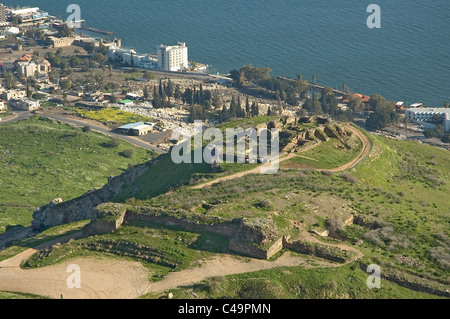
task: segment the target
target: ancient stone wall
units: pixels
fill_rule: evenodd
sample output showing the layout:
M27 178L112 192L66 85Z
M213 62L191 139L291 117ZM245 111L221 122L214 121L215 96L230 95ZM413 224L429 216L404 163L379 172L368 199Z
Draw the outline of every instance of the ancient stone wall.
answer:
M125 187L129 185L138 177L145 173L151 165L155 165L159 160L159 157L149 162L139 165L133 167L119 176L109 178L107 184L99 189L91 191L79 197L56 205L52 202L41 207L33 213L33 221L32 223L33 229L39 229L94 218L94 208L100 204L107 202L122 192Z
M208 232L214 233L230 238L235 235L240 227L241 223L241 219L235 219L231 221L222 223L210 224L204 224L192 221L185 219L179 219L174 217L166 216L162 216L147 214L139 214L134 212L128 211L124 219L124 222L129 222L136 221L162 224L171 227L179 227L188 231L197 232L207 231Z

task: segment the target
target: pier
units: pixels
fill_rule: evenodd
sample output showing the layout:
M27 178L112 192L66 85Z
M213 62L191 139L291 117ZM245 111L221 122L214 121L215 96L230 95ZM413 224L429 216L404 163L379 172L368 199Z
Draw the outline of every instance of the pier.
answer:
M107 31L94 28L82 25L81 25L79 29L80 29L97 33L102 34L110 35L114 35L116 33L112 31Z
M323 91L323 90L326 86L321 85L307 82L309 83L307 84L309 85L311 89L315 89L319 91ZM345 92L341 90L334 89L331 87L329 88L333 89L334 94L342 96L346 94L348 94L348 92ZM279 77L279 78L284 80L291 81L297 81L294 79L282 76Z

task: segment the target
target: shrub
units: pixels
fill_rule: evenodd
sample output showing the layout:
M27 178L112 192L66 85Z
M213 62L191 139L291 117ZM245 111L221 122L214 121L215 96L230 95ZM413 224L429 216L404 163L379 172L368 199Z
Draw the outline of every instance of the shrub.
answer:
M133 154L133 150L129 149L125 149L127 150L123 150L121 153L122 156L126 158L132 158Z
M363 234L363 237L368 240L373 244L377 246L385 247L391 251L397 250L402 248L404 249L409 247L411 243L408 237L395 231L393 226L383 222L377 222L375 225L376 229L367 232Z
M269 208L273 206L273 204L270 200L266 199L264 200L260 203L261 208L262 207L265 208Z
M429 254L432 259L440 266L444 269L450 269L450 252L448 248L442 247L436 247L429 250Z
M332 282L327 282L329 283L325 284L325 288L331 290L336 290L338 287L338 283L337 285L336 281L330 281Z
M91 127L87 125L83 127L82 130L82 131L86 133L90 133L91 131Z
M274 299L277 297L273 291L273 288L269 286L266 282L262 281L248 280L250 281L245 282L238 294L241 299Z
M120 144L120 140L114 137L112 137L109 142L108 145L113 148L117 148Z
M357 178L351 175L350 174L345 172L346 173L342 173L341 176L343 178L348 182L353 183L353 184L357 182Z
M344 228L344 224L341 220L334 218L330 219L327 219L326 222L326 228L332 231L336 231L341 230Z

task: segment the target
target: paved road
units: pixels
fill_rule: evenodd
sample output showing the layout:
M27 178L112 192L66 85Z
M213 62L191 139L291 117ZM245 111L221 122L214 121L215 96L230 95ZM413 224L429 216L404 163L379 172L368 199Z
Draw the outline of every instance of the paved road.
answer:
M100 132L106 135L120 139L142 148L153 151L159 154L166 153L160 149L145 142L136 137L119 134L112 132L110 129L103 126L101 124L97 125L91 122L89 125L93 131ZM82 127L87 125L84 121L66 117L62 115L46 113L41 111L38 115L40 116L49 118L58 121L70 124L75 126ZM34 115L30 112L26 111L18 111L13 113L15 113L16 117L4 121L0 121L0 124L12 123L29 118Z
M160 149L145 142L135 137L119 134L113 132L109 129L103 126L90 123L89 125L92 130L103 133L109 136L118 138L145 149L153 151L159 154L166 153ZM73 118L67 118L61 115L53 114L49 114L43 113L38 115L45 117L55 120L67 123L73 125L81 127L88 125L81 120L71 119Z
M4 120L0 121L0 125L2 124L11 123L30 118L33 114L31 112L27 111L18 111L14 112L14 114L15 116L11 118Z

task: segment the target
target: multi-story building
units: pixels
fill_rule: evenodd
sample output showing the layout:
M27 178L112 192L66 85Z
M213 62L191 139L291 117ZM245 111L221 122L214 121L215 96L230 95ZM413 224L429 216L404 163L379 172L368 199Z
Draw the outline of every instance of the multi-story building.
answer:
M41 62L35 61L20 61L16 62L16 69L18 73L24 75L24 77L34 76L43 74L47 74L51 69L51 65L49 61L44 59L45 60L39 61Z
M409 118L411 121L418 122L430 122L434 120L436 115L442 116L443 120L443 125L445 130L448 131L450 130L450 108L410 108L405 111L405 116Z
M188 60L188 49L184 42L178 42L178 45L174 46L170 46L160 45L157 47L158 69L168 71L181 71L187 68L189 63Z
M49 16L48 12L42 11L37 7L29 7L31 8L12 9L10 10L11 18L15 18L14 17L18 18L20 23L34 22L37 21L45 19Z
M12 106L22 110L32 111L36 110L40 108L40 102L37 100L32 99L28 98L23 98L19 100L15 100L13 99L9 101L9 104Z
M122 48L116 45L113 45L108 48L108 58L112 61L116 61L128 66L144 68L154 68L154 61L150 55L145 55L137 54L135 50L131 49Z
M7 23L7 14L6 7L2 4L0 4L0 26L2 25L6 25Z

